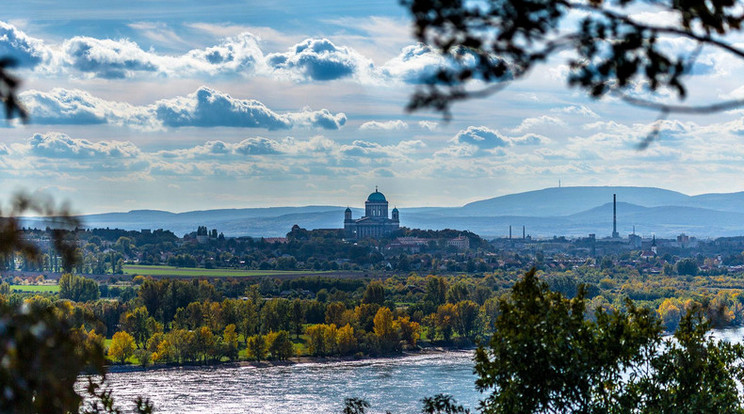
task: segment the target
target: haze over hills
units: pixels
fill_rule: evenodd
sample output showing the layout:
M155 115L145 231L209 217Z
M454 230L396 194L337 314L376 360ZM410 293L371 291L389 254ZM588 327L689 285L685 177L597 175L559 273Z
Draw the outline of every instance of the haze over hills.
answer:
M618 230L625 238L635 227L638 234L670 237L683 232L698 237L736 236L744 234L744 192L690 196L678 192L652 187L609 187L572 187L552 188L502 196L470 203L460 207L436 208L400 208L401 226L436 229L451 228L469 230L486 237L502 237L508 234L508 226L512 224L514 237L521 236L522 225L532 237L568 236L585 236L591 232L602 238L612 232L612 194L618 194ZM285 235L294 223L306 228L342 228L344 206L306 206L302 207L283 207L209 210L178 213L153 210L137 210L124 213L109 213L81 216L87 228L99 227L120 228L132 230L165 228L181 235L191 232L201 225L216 229L228 236L262 236L273 237ZM353 208L353 217L358 218L363 214L363 208Z

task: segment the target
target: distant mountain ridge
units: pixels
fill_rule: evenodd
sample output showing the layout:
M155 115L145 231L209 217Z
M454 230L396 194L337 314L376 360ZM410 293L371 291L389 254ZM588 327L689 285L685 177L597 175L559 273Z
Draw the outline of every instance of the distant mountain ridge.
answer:
M744 192L689 196L675 191L652 187L599 186L594 187L556 187L501 196L469 203L461 207L434 207L400 208L401 226L437 229L452 228L472 231L486 237L501 237L508 234L508 226L512 224L514 236L521 236L521 227L526 225L527 233L536 237L547 237L556 235L579 236L595 233L600 238L612 232L612 194L618 194L618 231L625 236L636 226L636 232L645 235L655 234L660 237L669 237L683 232L699 237L735 236L744 235ZM228 236L260 236L273 237L285 235L295 223L306 228L342 228L344 206L305 206L301 207L283 207L207 210L178 213L155 210L137 210L125 212L85 215L80 217L87 228L104 227L133 230L161 228L171 230L180 236L195 230L201 225L216 229ZM354 218L363 215L363 208L352 208Z

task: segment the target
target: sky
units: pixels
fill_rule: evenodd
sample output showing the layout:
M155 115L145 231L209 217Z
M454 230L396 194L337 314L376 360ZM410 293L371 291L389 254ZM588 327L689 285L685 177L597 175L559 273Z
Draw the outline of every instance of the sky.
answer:
M561 55L534 70L530 76L489 97L455 104L450 122L430 110L408 113L404 109L418 81L444 63L441 57L412 37L411 18L396 0L350 1L239 1L137 0L124 2L28 0L4 0L0 20L0 56L14 56L22 65L14 71L24 81L20 98L31 114L30 123L4 122L0 127L0 199L7 200L17 191L42 192L70 204L75 212L86 213L155 209L177 212L224 208L318 205L360 206L376 185L398 207L455 206L495 196L556 186L603 185L654 186L691 194L744 191L743 109L707 116L670 116L661 126L660 139L643 152L636 149L659 114L608 98L597 101L566 85L567 56ZM743 61L714 50L704 50L689 80L691 104L744 97ZM638 19L670 20L665 14L650 9L638 14ZM695 46L669 40L667 46L683 53Z

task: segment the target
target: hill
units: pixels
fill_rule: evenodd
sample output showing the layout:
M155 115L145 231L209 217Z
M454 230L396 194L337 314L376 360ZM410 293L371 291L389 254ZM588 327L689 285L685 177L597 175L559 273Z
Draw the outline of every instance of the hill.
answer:
M551 188L501 196L469 203L461 207L439 208L435 207L401 208L401 226L437 229L451 228L469 230L486 237L500 237L508 234L508 226L512 224L514 236L521 236L521 227L526 226L528 234L541 237L557 235L578 236L594 233L600 238L612 232L612 194L618 194L618 231L623 235L630 233L635 225L638 233L647 235L653 233L666 238L683 232L700 237L735 236L744 234L744 192L690 196L678 192L652 187L621 187L599 186ZM200 225L218 229L227 236L262 236L273 237L285 235L294 223L306 228L341 228L343 221L343 206L306 206L208 210L177 213L154 210L141 210L80 216L86 227L116 227L131 230L165 228L181 235L193 231ZM355 208L352 215L357 218L363 214L362 208Z

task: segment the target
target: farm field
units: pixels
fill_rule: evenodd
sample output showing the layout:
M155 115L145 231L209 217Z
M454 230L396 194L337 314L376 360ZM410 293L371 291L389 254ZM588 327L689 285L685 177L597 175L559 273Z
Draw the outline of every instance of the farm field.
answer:
M160 276L183 277L258 277L267 276L280 278L285 277L311 276L315 275L320 276L329 275L335 272L315 271L302 270L294 271L258 270L209 269L197 268L182 268L170 266L142 265L125 265L123 269L125 274L132 275L138 275L158 277Z
M10 285L11 291L32 292L47 292L54 293L59 292L59 285Z

